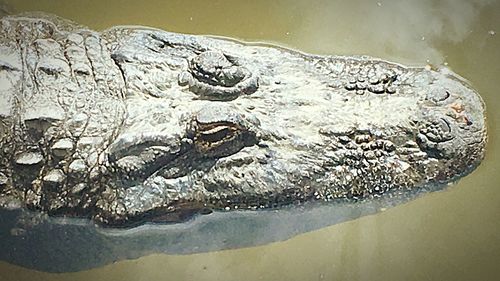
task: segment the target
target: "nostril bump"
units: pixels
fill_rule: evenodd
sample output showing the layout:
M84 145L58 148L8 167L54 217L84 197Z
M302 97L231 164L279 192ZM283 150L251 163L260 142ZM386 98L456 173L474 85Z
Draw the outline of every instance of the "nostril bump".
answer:
M448 90L444 90L439 88L440 89L433 89L427 93L426 97L425 99L432 102L436 104L438 104L448 99L451 95L449 91Z

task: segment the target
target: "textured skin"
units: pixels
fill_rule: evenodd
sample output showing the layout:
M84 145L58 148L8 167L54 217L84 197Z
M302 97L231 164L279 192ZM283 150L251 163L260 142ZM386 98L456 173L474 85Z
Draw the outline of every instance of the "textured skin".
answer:
M181 222L200 212L269 209L311 201L360 200L382 196L390 190L408 191L431 185L450 183L469 172L482 161L487 138L483 102L477 93L461 78L447 69L414 68L366 57L315 56L269 46L247 45L227 40L177 34L141 27L118 27L99 33L51 16L26 16L2 18L0 29L0 206L7 208L25 208L46 212L50 215L85 217L107 226L129 226L147 221Z

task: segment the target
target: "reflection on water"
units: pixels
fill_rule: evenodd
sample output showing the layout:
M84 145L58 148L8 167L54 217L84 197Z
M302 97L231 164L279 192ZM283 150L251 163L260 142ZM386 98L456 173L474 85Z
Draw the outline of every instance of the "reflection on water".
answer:
M496 280L500 274L497 263L500 258L500 222L497 216L500 212L500 190L498 190L500 162L495 161L500 143L498 139L500 116L500 99L495 97L500 69L500 4L492 0L396 1L225 1L136 1L114 0L103 1L27 0L7 1L16 11L41 10L52 12L99 30L117 24L136 24L154 26L171 31L199 34L213 34L255 41L273 42L308 52L330 54L365 54L411 64L440 64L446 62L454 71L467 78L482 95L487 105L490 137L487 158L475 172L447 191L428 195L423 198L378 214L301 235L287 241L251 248L182 256L153 255L82 272L63 274L40 273L0 262L0 280L459 280Z

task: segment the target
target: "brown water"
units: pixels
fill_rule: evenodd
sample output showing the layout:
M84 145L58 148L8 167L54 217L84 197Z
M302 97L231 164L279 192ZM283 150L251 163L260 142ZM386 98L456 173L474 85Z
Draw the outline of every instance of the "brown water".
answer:
M159 1L93 0L89 1L47 0L6 0L15 11L43 10L71 19L95 29L101 29L120 24L133 24L153 26L171 31L196 34L212 34L239 38L244 40L270 42L312 53L331 54L365 54L405 63L422 65L428 62L437 65L445 63L456 72L467 78L481 94L487 105L490 136L486 159L476 171L448 190L432 194L381 213L300 235L289 240L258 247L182 256L168 255L153 255L134 260L124 261L87 271L64 274L50 274L25 269L0 261L0 280L264 280L500 280L500 164L498 160L500 145L500 99L496 96L500 74L500 1L477 0L363 1L215 1Z

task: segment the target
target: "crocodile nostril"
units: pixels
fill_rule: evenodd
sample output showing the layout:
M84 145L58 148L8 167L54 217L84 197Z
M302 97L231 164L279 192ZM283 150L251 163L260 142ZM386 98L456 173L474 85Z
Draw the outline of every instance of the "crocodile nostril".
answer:
M452 134L451 135L452 130L449 122L443 118L438 118L440 119L433 120L425 123L420 130L420 134L421 133L426 136L428 140L436 143L448 141L454 138Z
M432 102L436 104L439 104L443 102L448 99L451 95L449 91L448 90L438 89L432 89L432 90L428 92L425 98L427 100Z

